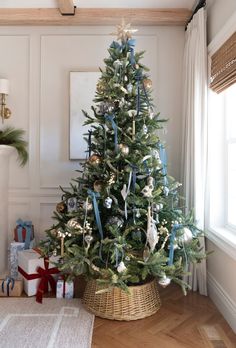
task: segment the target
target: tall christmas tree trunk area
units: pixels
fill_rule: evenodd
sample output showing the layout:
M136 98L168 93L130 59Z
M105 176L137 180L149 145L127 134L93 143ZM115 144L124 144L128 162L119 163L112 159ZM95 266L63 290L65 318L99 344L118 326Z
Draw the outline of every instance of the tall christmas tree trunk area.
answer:
M183 276L187 273L188 264L200 262L205 255L200 248L199 238L202 234L194 224L193 217L178 206L179 198L178 188L180 184L167 175L167 167L165 149L158 134L164 122L155 111L151 95L153 82L149 79L148 70L142 63L143 52L135 52L135 41L131 36L133 31L130 26L122 24L118 28L118 41L113 41L108 49L109 55L104 61L105 67L98 82L91 114L84 111L86 125L92 126L87 137L89 158L83 164L83 170L78 178L70 184L70 190L62 190L62 200L57 206L57 210L54 214L55 223L47 232L47 238L41 242L41 250L45 256L60 255L58 266L60 270L71 278L82 274L110 287L118 287L127 292L130 285L140 285L156 277L161 285L165 287L172 281L181 285L184 293L189 286L183 282Z

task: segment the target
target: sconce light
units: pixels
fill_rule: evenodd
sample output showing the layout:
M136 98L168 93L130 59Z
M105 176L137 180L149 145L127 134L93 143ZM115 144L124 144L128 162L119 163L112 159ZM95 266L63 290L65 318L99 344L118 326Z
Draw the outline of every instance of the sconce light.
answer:
M4 119L8 119L11 115L11 113L10 109L6 107L6 95L10 94L9 93L9 80L5 79L0 79L0 115L2 119L2 123L4 123Z

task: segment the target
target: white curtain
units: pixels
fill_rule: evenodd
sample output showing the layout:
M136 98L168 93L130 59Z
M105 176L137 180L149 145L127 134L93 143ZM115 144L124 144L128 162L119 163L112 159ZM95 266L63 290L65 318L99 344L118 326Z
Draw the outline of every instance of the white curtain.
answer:
M192 20L188 25L186 32L186 36L184 56L184 64L183 68L184 74L184 81L183 91L184 95L183 106L183 136L182 159L182 179L184 193L185 203L187 211L193 209L196 221L199 228L204 229L204 216L206 201L205 195L207 155L206 147L207 125L207 54L205 9L201 8L194 16ZM194 291L199 290L200 294L207 295L206 274L206 262L205 260L200 264L194 265L190 265L191 276L185 279ZM203 237L201 241L203 249L205 249L205 242Z

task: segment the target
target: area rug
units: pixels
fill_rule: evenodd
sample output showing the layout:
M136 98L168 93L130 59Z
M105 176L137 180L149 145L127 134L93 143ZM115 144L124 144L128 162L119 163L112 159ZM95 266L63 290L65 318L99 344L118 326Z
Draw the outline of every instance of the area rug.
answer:
M58 347L69 348L90 348L92 339L94 316L86 311L79 299L68 300L62 299L47 298L43 299L43 304L39 304L35 302L35 298L2 298L0 301L0 347L9 348L17 347L18 348L54 348Z

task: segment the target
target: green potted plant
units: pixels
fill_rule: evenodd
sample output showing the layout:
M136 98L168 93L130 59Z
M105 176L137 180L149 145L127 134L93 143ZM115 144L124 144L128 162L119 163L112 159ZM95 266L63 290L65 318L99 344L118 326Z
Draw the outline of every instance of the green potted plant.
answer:
M18 159L20 164L20 166L24 166L27 162L28 160L28 152L27 147L28 143L23 138L25 131L21 129L17 129L13 127L5 127L4 129L0 130L0 145L10 146L16 149L18 155Z

